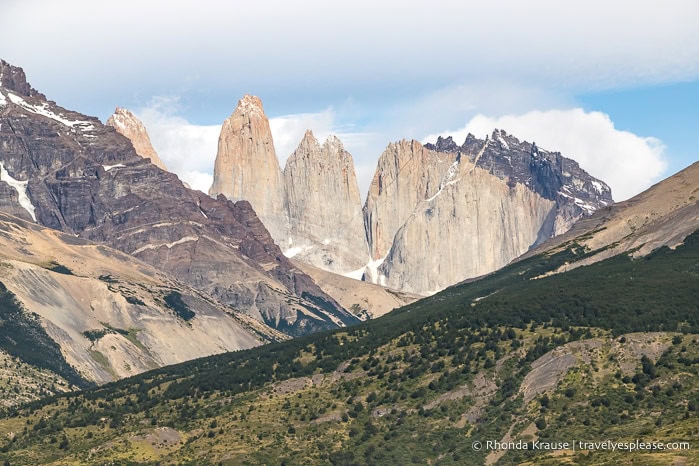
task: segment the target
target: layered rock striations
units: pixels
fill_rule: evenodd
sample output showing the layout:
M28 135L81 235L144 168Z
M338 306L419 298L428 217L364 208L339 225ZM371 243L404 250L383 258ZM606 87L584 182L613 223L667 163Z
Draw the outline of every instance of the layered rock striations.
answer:
M106 123L109 126L113 127L117 132L130 140L137 154L144 158L149 159L153 164L162 169L167 171L167 168L156 152L152 145L146 129L142 122L129 110L122 108L116 108L114 113L109 118Z
M110 127L104 125L97 119L64 109L35 92L18 92L31 87L15 78L11 88L0 89L4 102L0 109L0 161L13 183L0 181L0 189L17 194L1 200L0 209L22 214L23 218L93 241L105 244L144 260L234 309L245 312L276 328L295 335L357 322L356 318L346 311L285 257L276 245L248 202L233 203L221 197L214 199L201 193L187 189L175 175L161 170L135 153L132 144ZM0 76L18 76L18 70L6 64L0 67Z
M287 224L284 179L274 147L269 122L263 110L262 103L258 97L246 95L239 102L234 112L223 124L219 139L217 156L215 162L213 183L209 191L212 198L222 194L231 201L244 200L248 201L278 244L288 237L288 228Z
M0 333L11 338L0 338L0 349L61 374L79 385L81 378L91 382L104 383L156 368L226 351L245 349L287 337L244 314L235 312L202 293L175 280L156 268L122 252L35 224L0 212L0 296L9 290L21 310L10 315L8 307L0 309L4 323ZM33 320L42 326L40 331L27 323ZM29 351L23 343L32 342ZM60 351L51 351L52 346Z
M364 267L368 257L368 249L365 237L361 209L361 200L352 158L337 137L330 136L321 146L311 132L307 131L297 149L287 160L284 171L288 216L290 229L286 255L332 272L345 273Z

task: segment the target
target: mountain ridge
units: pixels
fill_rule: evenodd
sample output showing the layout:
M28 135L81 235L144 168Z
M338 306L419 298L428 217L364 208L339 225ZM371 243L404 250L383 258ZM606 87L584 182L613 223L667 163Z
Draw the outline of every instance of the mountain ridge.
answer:
M117 250L10 216L0 211L0 281L5 293L10 293L19 307L14 320L28 317L40 323L46 334L37 338L37 347L42 337L49 346L57 344L65 361L42 366L63 376L75 384L78 380L64 364L75 369L86 384L104 383L168 364L185 361L194 357L247 348L286 337L245 315L226 308L202 293L172 279L158 269ZM13 354L19 347L3 340L3 349ZM24 358L29 354L25 351L15 354ZM21 331L10 336L18 341ZM183 312L176 312L175 301ZM171 341L179 341L179 345L170 345Z
M574 161L515 138L502 130L494 130L491 138L480 140L469 134L462 146L457 146L451 138L438 140L436 145L404 140L390 144L381 155L363 207L359 204L352 158L336 137L332 140L337 152L320 145L309 130L285 164L283 190L276 181L280 171L269 128L260 99L246 94L232 114L242 116L251 111L250 127L224 124L220 139L252 141L239 148L235 145L219 146L211 193L223 192L222 179L243 179L253 173L257 182L236 187L235 198L261 199L270 189L284 206L261 206L267 214L260 218L274 226L272 236L285 254L326 270L400 290L424 295L433 293L460 281L494 271L548 238L566 232L575 221L612 202L611 190L605 183L590 176ZM490 202L476 202L476 193L468 187L479 183L480 191L491 193ZM459 243L459 231L468 231L467 238L477 238L471 243ZM479 209L475 215L463 206L469 203ZM422 251L430 251L429 264L422 261ZM360 215L363 219L363 232L358 221Z
M310 278L291 264L274 243L248 202L242 201L234 204L223 197L216 199L186 188L175 175L164 171L137 155L130 141L97 119L64 109L35 92L23 97L6 88L0 88L0 94L7 100L0 110L0 162L9 178L0 182L0 209L47 226L116 248L164 269L173 276L211 295L223 303L246 312L264 322L294 335L357 322L355 318L321 290ZM15 69L6 64L1 67L4 75ZM23 194L29 203L23 206L19 199ZM13 85L22 88L31 86L20 84L16 78ZM13 71L15 76L24 77L24 72Z

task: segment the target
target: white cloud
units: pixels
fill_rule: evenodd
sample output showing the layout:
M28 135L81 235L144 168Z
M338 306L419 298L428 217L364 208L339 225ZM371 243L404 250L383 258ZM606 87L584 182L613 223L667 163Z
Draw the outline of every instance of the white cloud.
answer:
M218 122L231 112L225 105L248 91L262 96L270 107L297 114L272 120L278 155L282 165L309 126L320 140L329 132L337 133L355 159L361 192L365 193L377 158L388 142L452 128L479 113L487 115L520 115L528 111L570 107L576 96L601 89L619 89L699 78L699 3L694 0L669 0L662 3L625 0L555 0L471 2L448 0L421 2L358 0L351 2L261 0L257 1L171 0L164 9L159 2L128 1L92 3L88 12L80 1L5 0L0 18L1 57L25 68L32 84L65 107L106 118L116 105L138 107L155 93L175 93L200 111L198 115L182 110L144 117L157 150L171 168L201 190L213 168L219 125L193 127L189 121ZM358 117L348 115L341 103L353 100ZM26 35L26 24L42 24L38 33ZM100 54L74 53L88 44ZM347 120L360 122L360 127L344 127Z
M213 125L203 126L193 125L183 118L177 115L178 107L178 99L171 97L157 97L152 99L149 106L135 111L136 116L142 121L147 130L154 148L169 170L176 174L194 189L207 192L212 182L213 166L216 154L221 125Z
M204 88L214 99L249 91L265 96L285 94L299 103L327 95L408 97L418 92L471 81L483 76L573 91L692 79L699 77L699 4L694 0L668 0L662 3L625 0L555 0L471 2L444 0L417 2L358 0L348 2L260 0L256 1L174 0L167 3L124 0L117 2L93 2L87 11L79 0L53 2L26 0L5 3L0 18L0 37L4 58L26 68L36 85L62 103L87 102L102 99L107 92L112 102L129 102L136 82L141 95L156 92L178 92ZM26 24L42 24L37 34L26 35ZM98 54L74 52L88 43Z
M534 111L518 115L507 115L495 118L480 114L471 119L464 128L454 131L443 131L441 135L451 135L459 145L469 132L482 139L496 128L502 129L521 140L534 141L539 146L548 150L560 151L563 155L579 162L582 168L610 185L614 199L618 201L626 199L644 190L663 176L668 165L663 143L656 138L639 136L629 132L616 129L609 116L600 112L586 112L579 108L562 110ZM431 134L423 139L424 142L436 140L438 134Z

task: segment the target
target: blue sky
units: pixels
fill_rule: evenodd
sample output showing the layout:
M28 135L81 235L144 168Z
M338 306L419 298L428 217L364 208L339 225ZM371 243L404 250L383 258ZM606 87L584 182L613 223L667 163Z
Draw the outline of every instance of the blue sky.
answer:
M415 2L390 0L318 1L251 1L174 0L167 2L122 1L91 4L74 0L4 0L0 17L0 57L24 68L32 84L61 105L106 119L116 106L128 107L144 120L159 155L176 174L203 191L210 182L219 127L245 92L261 96L272 125L281 166L308 128L321 138L337 133L354 157L361 191L366 191L379 155L389 142L405 137L425 141L444 133L463 137L468 130L483 138L495 125L517 136L578 160L590 173L610 183L616 200L628 197L697 160L694 140L699 114L699 3L686 0L671 0L658 4L620 0L449 1Z
M627 89L617 89L580 95L578 99L584 109L597 110L610 114L618 128L640 134L652 135L660 139L666 144L669 161L669 172L673 173L699 160L699 149L696 138L699 133L699 79L686 82L664 84Z

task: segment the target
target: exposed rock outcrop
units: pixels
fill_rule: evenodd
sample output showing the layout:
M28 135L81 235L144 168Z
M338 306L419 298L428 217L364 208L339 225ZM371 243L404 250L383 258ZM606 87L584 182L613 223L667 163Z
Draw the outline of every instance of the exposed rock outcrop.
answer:
M597 210L591 217L582 219L574 225L571 230L550 240L525 254L523 258L549 250L556 250L571 242L576 242L592 252L581 260L568 263L558 271L566 271L576 267L587 265L621 254L631 254L635 257L643 256L663 246L674 248L683 242L685 238L695 231L699 222L699 161L628 200Z
M145 127L142 123L133 113L126 109L122 108L116 108L114 113L109 118L106 123L109 126L115 128L117 132L130 140L137 154L144 158L149 159L153 164L162 169L167 171L167 168L156 152L151 143L149 136Z
M364 222L372 259L379 260L384 259L392 245L396 233L412 214L418 203L436 194L445 175L456 159L456 154L441 153L427 149L417 141L402 140L396 143L391 143L379 158L376 171L370 186L364 209Z
M236 199L248 199L286 256L334 272L417 294L433 293L459 281L494 271L543 241L568 230L576 220L612 203L610 187L586 173L573 161L497 130L483 141L469 135L460 147L450 138L440 138L434 145L405 140L390 144L379 159L362 214L363 227L359 220L359 199L352 159L337 138L331 137L321 146L309 130L288 160L284 172L284 184L280 186L278 164L267 119L258 98L245 96L222 130L211 193L222 192Z
M322 146L308 130L297 149L287 160L284 172L286 185L288 217L290 226L287 255L332 272L345 273L358 269L366 264L368 253L361 211L361 199L357 183L352 157L344 148L339 139L331 135Z
M232 201L245 200L249 202L276 242L280 245L288 236L284 183L284 179L274 147L269 122L263 110L262 103L258 97L246 95L239 101L234 113L222 124L214 170L214 179L208 194L214 197L222 194Z
M45 99L45 96L32 87L28 82L24 71L22 68L14 66L4 60L0 59L0 87L14 92L19 95L27 97L35 97Z
M559 152L548 151L538 147L534 142L521 141L502 130L495 129L491 135L483 141L469 134L461 147L456 146L450 138L438 140L436 146L427 143L426 147L465 155L477 165L510 184L519 183L547 199L556 201L557 210L550 236L556 236L568 230L577 220L613 203L611 190L607 184L591 176L581 168L576 161L562 156Z

